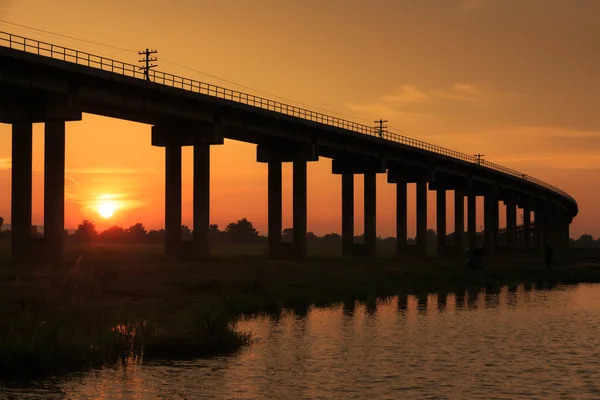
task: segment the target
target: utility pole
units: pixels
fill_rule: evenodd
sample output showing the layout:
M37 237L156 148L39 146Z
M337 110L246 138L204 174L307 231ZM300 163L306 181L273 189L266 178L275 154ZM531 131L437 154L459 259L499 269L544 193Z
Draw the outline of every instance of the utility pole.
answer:
M387 125L384 126L383 124L389 122L386 120L381 119L379 120L373 121L379 125L374 127L378 130L378 133L381 138L383 138L383 133L386 132L387 134Z
M157 54L157 50L153 50L145 49L145 51L140 51L139 54L144 56L145 58L141 60L138 61L145 64L144 65L138 68L144 71L145 79L149 81L150 81L149 72L151 69L157 66L157 64L149 64L152 62L156 62L158 58L154 57L149 57L153 54Z
M474 155L477 159L477 165L481 165L481 161L485 161L481 158L485 155L483 154L479 154L479 153Z

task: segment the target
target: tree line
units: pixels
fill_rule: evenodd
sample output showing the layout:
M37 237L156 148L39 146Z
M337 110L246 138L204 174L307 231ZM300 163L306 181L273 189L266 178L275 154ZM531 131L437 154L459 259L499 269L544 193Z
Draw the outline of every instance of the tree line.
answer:
M88 220L84 220L73 233L65 232L69 239L83 243L97 242L102 243L163 243L165 235L165 229L149 230L141 223L137 223L127 228L114 225L102 231L98 231L94 223ZM235 243L254 243L265 239L265 236L261 236L249 220L243 218L234 222L229 223L223 231L217 224L210 224L208 234L211 240ZM600 248L600 237L596 239L591 235L583 234L577 239L570 239L570 246L574 248ZM337 233L330 233L322 236L318 236L311 232L307 232L307 242L322 242L332 244L341 244L341 235ZM193 232L187 225L182 225L180 234L183 241L189 241L193 239ZM287 228L282 230L282 241L287 242L293 241L293 228ZM427 230L427 243L435 246L436 232L432 228ZM36 226L32 226L31 237L42 237ZM6 239L10 237L10 230L1 231L1 239ZM384 238L378 237L378 241L395 242L395 237L388 237ZM454 232L447 235L448 239L447 244L452 245L454 237ZM416 244L415 238L408 238L408 245ZM355 239L360 243L365 236L359 234ZM4 221L0 216L0 231ZM467 238L465 233L465 244Z

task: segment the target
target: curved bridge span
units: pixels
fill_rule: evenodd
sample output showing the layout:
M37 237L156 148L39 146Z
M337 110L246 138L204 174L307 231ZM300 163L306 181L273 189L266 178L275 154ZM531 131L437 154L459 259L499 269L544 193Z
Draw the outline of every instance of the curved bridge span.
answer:
M518 247L540 247L545 240L559 246L568 246L569 225L578 212L577 202L565 192L545 182L517 171L459 152L362 124L155 70L144 71L138 66L0 31L0 122L12 124L12 254L17 257L29 255L31 216L31 135L33 122L45 123L45 161L44 248L48 258L62 258L64 222L64 164L65 122L81 120L82 112L152 124L152 145L165 147L166 187L165 227L166 233L165 249L168 256L177 257L184 245L179 238L181 219L181 146L194 146L194 242L188 245L196 258L208 256L210 146L222 144L225 138L257 144L257 162L268 163L269 254L274 257L293 256L300 259L306 255L306 163L325 157L332 159L332 173L342 175L342 233L344 254L376 255L376 173L386 173L388 182L397 186L397 250L400 255L406 247L407 201L406 183L417 183L417 248L426 253L427 209L427 189L437 191L436 204L438 252L446 251L446 190L454 191L455 233L468 232L469 247L476 244L476 196L484 196L484 227L486 247L491 251L498 248L499 220L498 208L502 202L506 207L506 245L509 251ZM293 162L293 213L294 243L281 243L281 166L283 162ZM360 246L354 243L354 178L357 173L365 176L365 241ZM523 208L525 239L517 242L516 209ZM467 246L460 238L454 246L457 250ZM467 225L465 230L465 197L467 201Z

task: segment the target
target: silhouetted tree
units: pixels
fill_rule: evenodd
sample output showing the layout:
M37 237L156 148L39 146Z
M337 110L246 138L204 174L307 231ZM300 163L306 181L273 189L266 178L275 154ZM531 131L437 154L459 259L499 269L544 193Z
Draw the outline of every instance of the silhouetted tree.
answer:
M114 225L110 227L98 235L99 239L104 242L109 243L116 243L121 242L121 243L126 241L126 231L122 227Z
M228 224L225 230L228 239L233 242L246 243L254 241L258 236L258 231L254 227L252 223L245 218Z
M1 216L0 218L0 231L1 231L3 224L4 220Z
M592 236L588 234L583 234L578 239L573 242L573 247L586 248L590 248L595 247L595 242Z
M130 226L127 230L128 237L129 237L131 241L136 242L141 242L145 240L147 232L143 224L139 223L135 223L137 224Z
M147 235L147 240L152 243L159 243L163 241L165 236L165 232L164 229L160 229L162 230L150 230Z
M181 228L181 240L188 241L193 239L193 237L192 232L188 226L184 225L182 225Z
M74 234L75 239L81 242L88 242L92 241L96 239L98 235L98 233L95 226L92 222L88 220L84 220L78 227Z
M333 245L337 245L337 244L341 243L341 236L337 233L331 233L323 236L323 238L322 238L324 242L325 243Z
M293 240L293 228L284 228L282 232L282 241L285 242L292 242Z
M36 225L32 225L31 228L31 238L38 238L42 237L42 235L38 230L37 226Z
M217 239L219 238L225 233L219 230L219 226L216 224L210 224L209 227L208 236L212 239Z

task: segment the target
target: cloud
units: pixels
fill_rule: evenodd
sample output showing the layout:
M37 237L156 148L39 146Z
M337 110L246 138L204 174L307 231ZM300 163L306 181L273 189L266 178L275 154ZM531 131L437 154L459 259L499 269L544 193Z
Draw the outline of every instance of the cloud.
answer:
M482 152L486 160L515 169L532 169L545 168L551 170L596 170L600 169L597 155L600 150L600 131L572 130L547 126L508 126L474 132L448 133L428 136L427 140L439 145L460 150L466 153Z
M382 96L382 100L385 102L396 103L423 103L428 99L428 95L416 86L410 85L403 85L397 93Z

